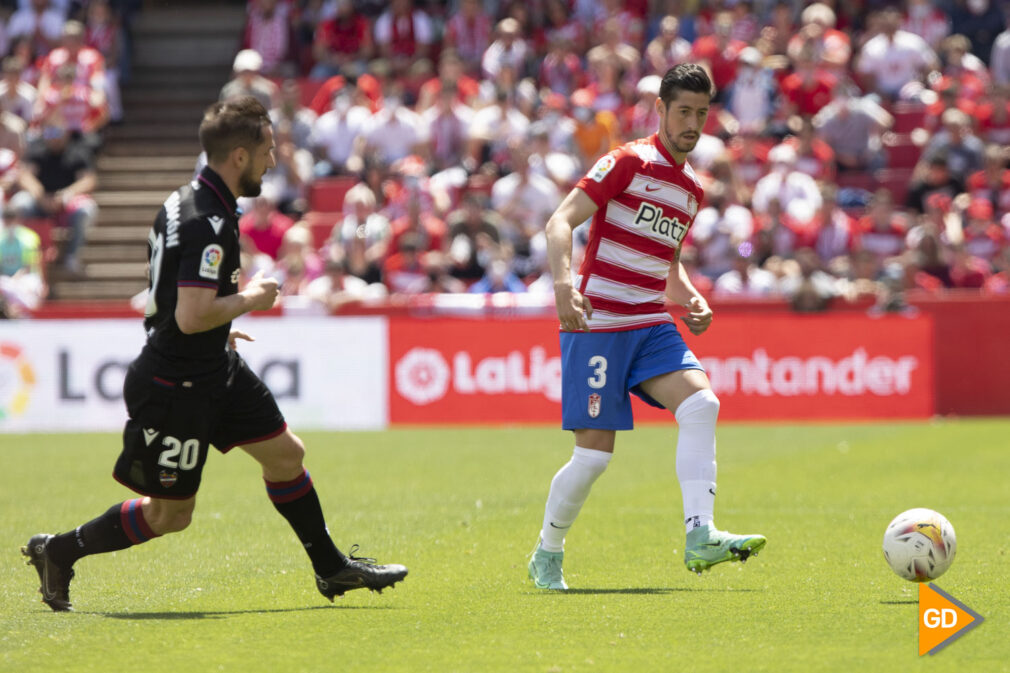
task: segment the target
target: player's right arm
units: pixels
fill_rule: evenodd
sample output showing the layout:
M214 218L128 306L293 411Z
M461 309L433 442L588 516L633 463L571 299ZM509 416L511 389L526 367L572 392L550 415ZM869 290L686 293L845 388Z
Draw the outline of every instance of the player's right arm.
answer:
M175 314L175 319L180 331L185 334L194 334L210 330L225 324L246 313L256 310L267 310L273 307L279 292L278 282L273 278L264 278L260 270L241 292L229 296L218 297L216 288L178 286L178 296Z
M220 218L201 216L181 224L177 230L178 245L177 296L174 317L179 330L184 334L194 334L204 332L226 324L235 318L253 310L265 310L272 307L278 295L278 282L258 272L241 292L218 296L220 284L228 280L222 277L223 268L237 269L237 261L224 256L235 254L219 236L221 225Z
M554 281L554 288L557 311L562 328L567 331L589 331L586 319L592 315L592 308L588 300L577 290L573 287L571 275L571 263L573 236L572 231L596 213L598 206L585 191L576 187L566 197L551 217L546 226L546 237L548 261Z

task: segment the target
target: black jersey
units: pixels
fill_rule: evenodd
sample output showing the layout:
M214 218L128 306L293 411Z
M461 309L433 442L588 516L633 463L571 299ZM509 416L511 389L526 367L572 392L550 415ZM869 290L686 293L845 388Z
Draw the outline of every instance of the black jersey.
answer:
M144 324L147 335L146 352L156 356L178 374L194 374L216 370L225 364L230 322L208 331L188 335L181 332L175 319L179 287L202 287L216 290L219 297L237 293L240 268L238 216L235 198L219 176L211 168L204 168L196 179L171 194L158 214L148 237L149 291Z

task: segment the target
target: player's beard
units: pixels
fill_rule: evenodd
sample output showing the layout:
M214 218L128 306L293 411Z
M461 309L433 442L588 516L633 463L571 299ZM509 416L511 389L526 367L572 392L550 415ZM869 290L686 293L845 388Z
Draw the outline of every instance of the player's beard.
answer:
M672 136L667 129L664 129L669 145L677 152L687 154L694 150L700 138L700 134L696 134L694 138L685 138L683 134L675 137Z
M252 197L256 197L260 195L262 190L262 177L257 179L254 174L252 164L250 164L244 172L239 177L239 185L240 194L237 196Z
M664 117L662 128L662 133L666 142L667 146L677 153L689 154L695 148L700 138L700 132L692 139L684 138L682 134L675 137L669 131L669 127Z

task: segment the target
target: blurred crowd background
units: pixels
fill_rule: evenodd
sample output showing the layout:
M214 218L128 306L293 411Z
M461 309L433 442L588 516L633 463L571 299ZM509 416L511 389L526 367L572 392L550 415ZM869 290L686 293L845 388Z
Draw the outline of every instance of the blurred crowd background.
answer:
M263 270L282 279L285 301L333 311L350 302L382 302L424 293L535 293L553 301L543 230L550 213L599 156L625 142L654 133L659 122L653 106L663 73L678 62L698 62L710 69L717 91L705 132L689 159L707 193L680 257L700 290L713 297L784 298L800 311L820 311L840 302L871 299L880 311L906 311L905 292L968 288L981 293L1010 292L1010 3L985 0L909 0L896 4L861 0L809 3L786 0L556 0L423 2L411 0L249 0L242 46L220 98L251 94L265 103L275 123L277 168L266 177L262 196L241 203L245 273ZM84 232L95 218L93 165L104 125L124 123L117 85L128 76L130 2L4 0L9 16L0 32L3 60L0 186L5 196L0 246L0 290L10 315L36 307L46 291L35 267L45 261L26 221L39 216L55 217L68 230L67 243L50 262L73 274ZM576 265L589 235L586 224L576 232Z

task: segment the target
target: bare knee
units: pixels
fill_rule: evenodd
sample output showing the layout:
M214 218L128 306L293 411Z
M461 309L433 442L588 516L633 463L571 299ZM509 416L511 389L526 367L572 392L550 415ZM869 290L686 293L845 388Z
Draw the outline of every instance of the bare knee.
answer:
M190 525L195 507L195 497L182 501L171 501L160 499L145 498L142 508L145 520L152 530L159 535L182 531Z
M282 443L277 450L275 460L275 469L297 476L302 469L305 453L305 449L304 444L298 436L291 433L285 436L289 439Z
M262 466L264 477L270 481L286 481L298 478L302 474L305 449L302 440L290 431L255 448L253 455Z
M578 447L611 453L614 451L616 432L611 430L593 429L578 429L574 431L576 444Z

